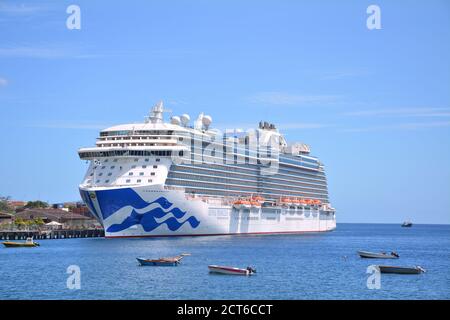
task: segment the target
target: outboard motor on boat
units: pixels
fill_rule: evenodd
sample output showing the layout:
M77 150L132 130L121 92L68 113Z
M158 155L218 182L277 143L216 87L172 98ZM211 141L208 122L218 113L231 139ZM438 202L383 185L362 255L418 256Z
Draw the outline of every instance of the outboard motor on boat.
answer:
M250 274L255 273L256 273L256 269L253 268L249 266L246 268L250 273Z
M398 253L395 252L391 252L391 255L396 257L399 258L399 257Z

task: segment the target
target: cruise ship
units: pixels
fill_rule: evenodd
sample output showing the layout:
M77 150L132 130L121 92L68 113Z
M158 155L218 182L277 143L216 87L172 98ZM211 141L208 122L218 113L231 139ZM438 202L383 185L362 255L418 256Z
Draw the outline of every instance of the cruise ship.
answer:
M202 113L192 123L189 115L173 116L165 123L163 103L158 102L144 122L114 126L101 131L94 147L78 149L79 158L88 162L88 169L79 188L81 196L92 214L103 226L107 238L126 237L232 235L249 234L287 234L330 231L336 228L335 210L330 204L324 166L317 157L311 156L309 146L303 143L288 143L273 123L261 121L256 129L247 130L233 129L222 132L212 126L212 117Z

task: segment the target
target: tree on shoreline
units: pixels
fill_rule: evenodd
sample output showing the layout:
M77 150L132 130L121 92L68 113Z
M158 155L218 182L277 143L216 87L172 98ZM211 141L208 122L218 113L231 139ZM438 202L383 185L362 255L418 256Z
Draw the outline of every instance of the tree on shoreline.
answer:
M36 200L38 201L29 201L23 208L27 209L42 208L48 208L49 206L50 205L46 202L42 202L44 201Z
M10 200L10 198L9 196L3 197L5 196L0 196L0 212L14 213L14 210L10 205L8 201Z

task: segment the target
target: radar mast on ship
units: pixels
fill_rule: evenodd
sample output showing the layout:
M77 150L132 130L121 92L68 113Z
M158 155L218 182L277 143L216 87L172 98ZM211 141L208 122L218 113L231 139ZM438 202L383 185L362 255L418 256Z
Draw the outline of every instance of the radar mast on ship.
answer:
M163 101L160 101L152 108L150 116L145 119L145 123L155 123L153 124L159 123L163 123L163 113L166 112L172 112L171 110L165 109L164 110Z

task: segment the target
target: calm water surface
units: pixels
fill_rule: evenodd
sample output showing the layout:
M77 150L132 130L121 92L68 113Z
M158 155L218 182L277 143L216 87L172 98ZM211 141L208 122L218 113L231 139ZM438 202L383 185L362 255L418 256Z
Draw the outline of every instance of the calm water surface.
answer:
M416 225L411 228L402 228L398 225L352 224L339 224L335 232L320 234L272 236L208 237L145 239L84 239L40 240L41 248L0 248L0 299L450 299L450 225ZM366 268L374 263L410 266L420 265L427 269L427 273L420 275L381 275L381 290L369 290L366 285L367 277ZM156 257L174 255L187 251L193 256L186 257L179 267L139 267L135 257ZM249 265L255 266L258 273L253 277L243 277L208 274L207 264L219 264L245 267ZM401 256L399 260L372 260L360 259L355 252L360 249L378 251L396 250ZM69 290L66 286L68 265L78 265L81 270L81 290Z

